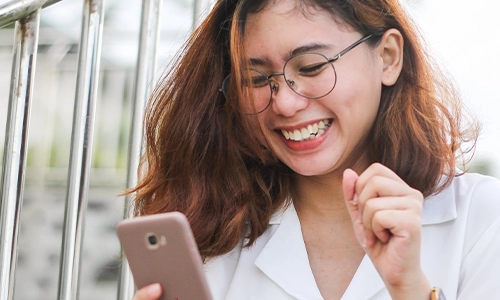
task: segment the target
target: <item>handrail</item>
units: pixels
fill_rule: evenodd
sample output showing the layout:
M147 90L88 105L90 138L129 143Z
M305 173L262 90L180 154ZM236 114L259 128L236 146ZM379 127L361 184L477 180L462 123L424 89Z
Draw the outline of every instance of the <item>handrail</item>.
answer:
M162 0L143 0L139 41L139 48L136 69L131 128L129 144L130 144L128 160L127 187L130 188L136 186L138 180L137 175L137 170L139 166L140 157L142 153L143 138L142 123L145 105L147 100L151 94L153 82L156 72L156 61L157 57L156 52L159 39L159 31ZM127 260L123 258L120 270L120 276L118 286L118 299L123 300L127 300L132 298L134 291L134 285ZM133 208L131 202L131 194L125 198L124 218L129 218L133 216Z
M24 188L31 101L38 42L38 34L41 10L62 0L11 0L0 5L0 27L16 22L16 34L5 145L0 188L1 203L0 210L0 300L13 300L14 278L17 259L17 243ZM66 205L61 252L58 299L71 300L78 298L79 273L89 180L94 129L94 124L103 22L104 0L83 0L83 16L74 111L70 162L69 163ZM137 170L142 149L142 120L146 101L151 93L156 71L156 51L159 38L159 24L162 0L143 0L139 51L138 55L134 96L134 104L130 137L130 142L127 187L134 187L137 183ZM134 290L133 282L125 260L122 266L118 295L119 299L130 299ZM131 200L128 196L125 200L124 218L132 217ZM201 0L195 2L195 25L201 17ZM215 0L203 0L210 2L211 6L215 5Z
M37 52L40 8L16 22L15 31L15 40L10 93L9 100L8 117L2 174L0 214L0 300L13 300L14 279L17 257L17 242L19 229L20 215L22 205L26 164L30 112Z
M62 0L12 0L7 2L0 5L0 28L22 18L41 8L45 8Z
M66 199L66 208L65 212L59 282L58 299L63 300L77 299L80 263L82 247L84 222L88 199L87 199L94 129L95 110L99 72L100 55L104 14L104 0L85 0L83 7L82 29L81 34L74 113L73 118L72 137Z

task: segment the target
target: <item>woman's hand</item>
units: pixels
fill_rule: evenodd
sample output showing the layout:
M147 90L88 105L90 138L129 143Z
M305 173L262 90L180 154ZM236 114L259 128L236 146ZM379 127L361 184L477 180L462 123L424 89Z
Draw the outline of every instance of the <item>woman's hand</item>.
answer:
M133 300L158 300L162 293L162 289L160 285L161 284L156 283L144 287L138 290L136 294L134 296Z
M423 198L421 192L410 187L392 171L383 165L376 163L370 166L359 176L355 171L348 169L344 172L343 181L343 188L344 196L353 224L356 237L378 271L393 299L429 299L431 288L420 267L421 221Z

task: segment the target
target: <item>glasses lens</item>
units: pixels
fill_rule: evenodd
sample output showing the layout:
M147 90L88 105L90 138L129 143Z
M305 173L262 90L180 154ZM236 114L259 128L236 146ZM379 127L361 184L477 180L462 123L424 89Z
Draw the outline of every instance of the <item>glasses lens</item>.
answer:
M286 81L290 88L300 95L309 98L319 98L325 96L333 90L336 82L336 76L333 64L329 63L327 58L321 54L313 53L305 53L292 57L286 64L284 70L284 74Z
M240 102L242 112L249 114L254 114L259 113L266 109L269 105L271 100L271 87L267 76L261 71L254 69L249 69L242 72L242 80L241 85L243 97ZM228 97L230 86L231 76L227 76L222 84L222 92L227 99Z
M242 106L245 113L253 114L262 112L264 110L269 106L271 99L271 87L267 75L261 71L256 69L247 69L243 74L242 87L243 85L243 92L245 96L243 100Z

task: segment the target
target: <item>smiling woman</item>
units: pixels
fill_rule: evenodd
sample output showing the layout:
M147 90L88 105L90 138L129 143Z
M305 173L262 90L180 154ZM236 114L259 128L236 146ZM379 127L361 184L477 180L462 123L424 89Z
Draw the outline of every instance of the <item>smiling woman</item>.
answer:
M492 271L500 267L500 243L494 236L500 234L500 203L496 198L500 189L499 180L474 174L462 174L455 167L461 157L464 143L477 140L475 121L463 119L461 102L453 86L427 55L411 20L396 0L345 1L249 0L220 0L207 18L190 38L175 65L157 87L148 107L146 122L147 139L140 184L132 192L136 192L136 215L145 215L179 210L187 216L205 264L205 271L214 299L433 299L441 289L449 299L473 299L500 295L500 288L489 280ZM134 299L157 299L161 287L152 285L138 291Z

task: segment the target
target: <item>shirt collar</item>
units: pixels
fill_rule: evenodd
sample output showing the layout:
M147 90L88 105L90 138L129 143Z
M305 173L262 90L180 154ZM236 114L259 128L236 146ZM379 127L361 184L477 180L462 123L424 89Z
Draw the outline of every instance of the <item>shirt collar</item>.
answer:
M292 204L285 209L276 213L271 220L272 225L280 224L271 238L267 243L255 261L255 265L268 277L289 294L298 299L323 299L320 293L311 270L297 214Z
M298 299L323 299L315 281L309 262L303 238L299 219L292 203L287 208L276 213L271 220L271 224L280 224L255 261L255 265L268 277L289 294ZM369 299L384 288L384 284L378 273L369 258L365 255L342 299Z
M451 185L438 194L429 196L425 199L423 204L422 221L422 225L428 225L444 223L453 220L457 218L457 209L455 199L455 193L454 182L452 182Z

